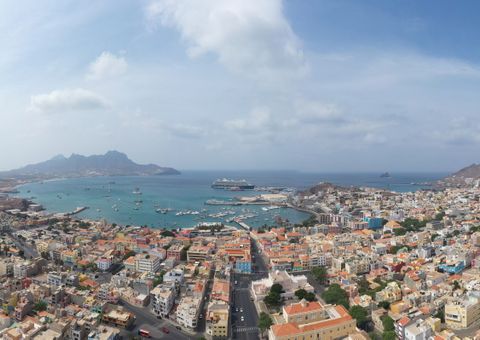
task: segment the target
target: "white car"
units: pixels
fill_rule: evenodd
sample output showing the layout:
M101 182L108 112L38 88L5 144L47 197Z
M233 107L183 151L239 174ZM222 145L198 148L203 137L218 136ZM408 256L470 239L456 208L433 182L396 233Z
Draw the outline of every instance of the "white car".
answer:
M243 308L240 308L240 312L243 313Z
M244 318L245 317L241 316L241 320L243 323L244 319Z

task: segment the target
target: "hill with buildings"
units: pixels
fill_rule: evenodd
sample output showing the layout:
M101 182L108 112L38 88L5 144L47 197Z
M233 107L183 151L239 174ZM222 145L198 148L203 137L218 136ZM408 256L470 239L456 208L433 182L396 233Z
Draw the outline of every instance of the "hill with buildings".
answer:
M476 164L474 163L444 178L437 183L439 186L458 187L473 185L480 181L480 164Z

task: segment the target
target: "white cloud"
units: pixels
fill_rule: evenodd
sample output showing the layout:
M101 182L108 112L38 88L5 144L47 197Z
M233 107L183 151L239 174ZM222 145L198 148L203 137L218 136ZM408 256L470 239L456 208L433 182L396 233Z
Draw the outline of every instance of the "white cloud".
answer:
M110 77L120 75L126 72L128 65L124 57L120 57L113 54L109 52L102 52L102 54L94 61L89 65L87 76L87 79L92 79L96 80Z
M190 57L195 57L209 53L216 55L220 63L232 70L256 77L275 77L279 75L295 76L303 74L307 70L300 41L293 31L283 12L282 0L207 0L203 1L191 0L153 0L147 8L147 15L150 20L178 30L188 46L188 53Z
M49 93L34 95L31 97L29 109L34 111L47 112L74 111L81 111L101 109L107 106L106 101L100 96L88 90L79 88L73 89L55 90Z
M258 107L253 109L247 117L230 120L224 123L226 128L240 133L251 134L260 132L264 132L268 130L273 127L274 123L271 118L271 114L269 109L265 107Z

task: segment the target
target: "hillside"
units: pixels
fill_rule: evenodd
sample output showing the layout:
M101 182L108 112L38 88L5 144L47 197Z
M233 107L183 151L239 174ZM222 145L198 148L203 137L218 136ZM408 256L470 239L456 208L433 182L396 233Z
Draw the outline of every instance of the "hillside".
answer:
M441 186L449 186L449 187L453 186L458 187L471 185L475 183L476 181L480 180L480 164L472 164L446 177L441 180L439 180L437 184Z
M108 151L106 154L86 156L73 154L68 158L62 155L57 156L49 160L35 164L28 165L18 169L2 172L0 172L0 177L7 178L44 178L67 177L109 176L132 176L155 175L172 175L181 173L175 169L168 167L163 167L153 164L138 164L129 159L126 154L116 151Z

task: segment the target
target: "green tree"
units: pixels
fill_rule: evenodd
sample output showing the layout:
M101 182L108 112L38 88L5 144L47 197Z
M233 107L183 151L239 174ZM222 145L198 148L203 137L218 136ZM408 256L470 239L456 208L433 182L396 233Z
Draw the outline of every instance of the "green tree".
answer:
M37 302L34 306L34 310L38 312L41 311L45 311L47 308L47 303L45 301L41 300Z
M309 292L305 294L304 299L310 302L315 301L317 300L316 296L313 292Z
M174 232L173 234L173 232L169 230L164 230L166 231L162 231L161 234L162 237L174 237L176 236Z
M347 292L340 287L340 285L336 284L332 284L329 288L322 293L322 297L327 303L332 304L334 304L343 305L348 311L349 307L349 300Z
M453 283L453 289L456 290L460 289L461 288L459 283L456 279Z
M281 284L275 283L275 285L274 283L270 289L270 292L275 292L279 294L283 293L284 292L283 287Z
M128 251L123 257L123 260L125 260L132 256L135 256L136 253L132 250Z
M396 339L396 335L394 331L387 331L382 334L382 339L385 340L394 340Z
M271 319L270 315L264 312L261 312L258 321L258 325L263 337L264 332L270 328L273 323L272 319Z
M384 308L384 309L388 310L390 306L390 302L386 301L382 301L378 303L378 307L380 308Z
M189 245L185 247L181 250L180 256L180 260L182 261L186 261L187 259L187 254L188 250L190 247L190 245Z
M299 289L294 293L295 295L299 300L304 299L307 293L308 292L304 289Z
M384 330L384 332L393 331L394 329L394 322L392 318L390 316L386 315L381 318Z
M440 309L434 316L435 318L439 318L443 324L444 322L445 324L445 316L444 309Z
M269 306L277 306L281 304L282 300L282 298L280 294L279 293L270 291L266 296L265 295L264 302Z
M368 313L366 309L358 305L357 305L350 307L349 313L356 321L357 327L364 330L366 329L368 322Z
M317 281L321 284L325 284L327 277L327 270L325 267L321 266L320 267L316 267L312 268L311 272L314 276Z

